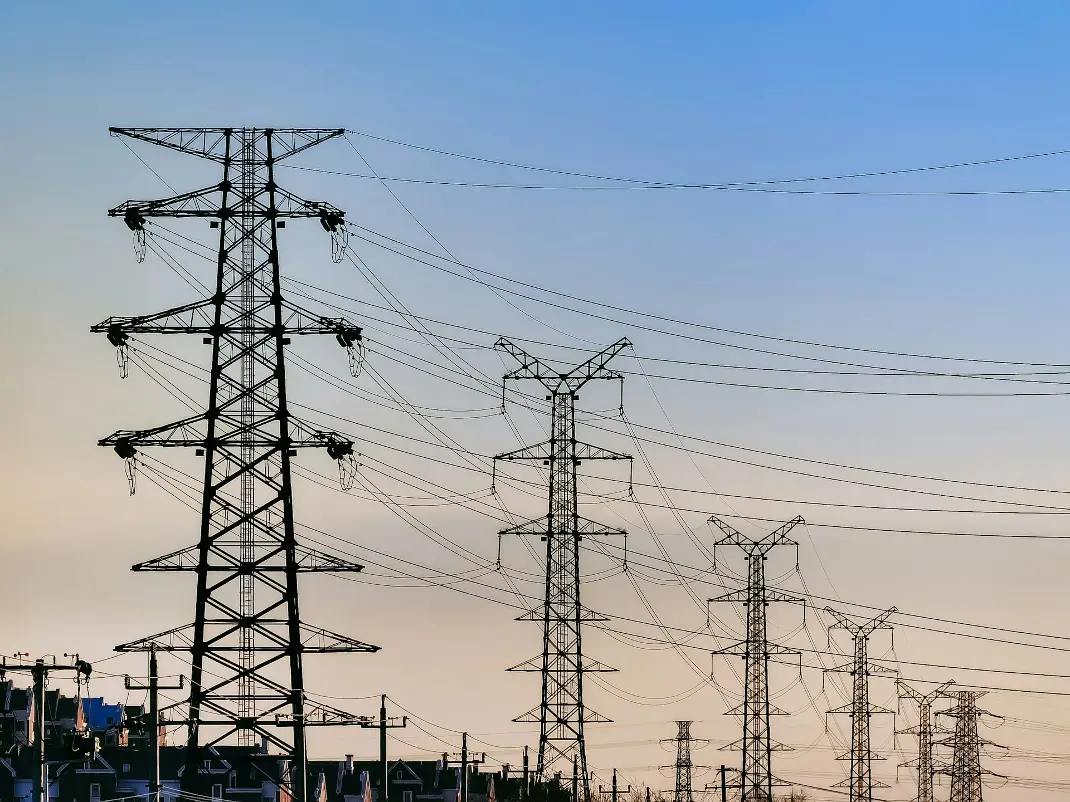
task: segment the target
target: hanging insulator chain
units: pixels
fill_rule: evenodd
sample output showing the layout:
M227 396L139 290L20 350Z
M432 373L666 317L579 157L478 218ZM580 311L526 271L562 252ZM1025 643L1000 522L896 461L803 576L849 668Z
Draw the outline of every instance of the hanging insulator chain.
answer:
M125 343L116 348L116 355L119 371L119 378L124 379L128 378L129 356L129 348Z
M362 331L361 327L343 326L336 332L336 340L340 346L346 349L349 357L349 368L351 376L355 378L361 374L366 353L362 337Z
M128 483L129 495L134 495L136 491L137 461L135 457L132 457L125 460L125 470Z
M343 490L347 491L353 488L359 465L354 456L353 446L352 442L341 440L334 436L327 442L326 448L328 455L338 463L339 477L339 483Z
M331 235L331 244L332 260L336 263L341 263L348 245L349 233L344 220L344 213L339 211L329 211L324 209L320 211L321 227Z
M339 482L342 490L348 492L353 488L360 466L360 464L354 456L349 456L338 460L339 476Z
M134 495L136 490L136 481L137 465L136 454L138 453L135 447L127 439L119 439L114 446L114 450L117 455L124 460L126 476L128 481L129 491L129 495Z
M120 378L125 379L128 375L128 365L129 353L128 344L129 336L116 325L113 325L108 328L106 336L111 344L116 347L117 351L116 357L119 368L119 372Z
M129 207L124 214L124 222L132 232L133 236L133 246L135 257L138 263L142 263L145 258L147 246L146 232L145 229L146 220L137 207Z
M362 341L358 341L347 349L349 361L349 370L351 377L358 378L361 374L366 352Z

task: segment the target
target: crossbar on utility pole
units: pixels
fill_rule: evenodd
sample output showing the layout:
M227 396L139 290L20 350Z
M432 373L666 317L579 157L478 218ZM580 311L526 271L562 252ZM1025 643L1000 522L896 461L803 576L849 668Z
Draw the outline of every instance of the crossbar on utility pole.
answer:
M35 743L36 768L33 780L33 802L48 802L48 788L47 765L45 751L45 691L48 675L55 671L73 671L78 676L83 676L88 679L93 669L88 662L78 659L71 665L60 665L55 663L55 657L50 665L42 657L33 663L9 664L4 657L0 662L0 673L8 671L27 671L31 673L34 685L33 692Z
M468 786L468 773L471 766L479 766L486 762L486 753L475 753L470 754L468 748L468 735L465 731L462 735L462 748L459 754L462 768L460 794L457 802L467 802ZM447 767L450 755L447 753L443 753L443 768ZM473 755L480 754L479 758Z
M159 690L179 690L184 688L184 678L180 676L178 685L160 685L155 644L150 644L148 654L148 685L136 685L128 674L123 678L126 690L147 690L149 697L148 723L153 741L153 773L149 788L150 792L147 802L161 802L160 741L160 717Z
M386 694L382 694L380 711L378 720L368 717L360 717L359 726L363 728L379 728L380 751L379 755L382 774L381 802L388 802L388 780L387 729L407 727L407 716L397 717L388 717L386 710Z

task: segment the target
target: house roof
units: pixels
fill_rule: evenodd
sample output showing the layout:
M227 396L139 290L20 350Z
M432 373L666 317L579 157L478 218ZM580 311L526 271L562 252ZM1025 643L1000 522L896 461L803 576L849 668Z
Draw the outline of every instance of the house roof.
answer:
M83 699L83 708L89 730L100 731L121 723L123 719L123 711L124 707L121 703L113 704L106 704L101 696Z
M310 787L314 787L321 772L324 776L329 799L348 795L359 795L361 791L360 778L362 773L367 772L373 789L381 786L382 769L379 760L354 760L352 773L345 772L345 761L310 761L308 765ZM390 783L397 783L396 774L400 770L403 775L402 783L409 781L416 794L432 794L438 791L457 789L457 773L451 768L442 771L440 760L402 760L389 762Z

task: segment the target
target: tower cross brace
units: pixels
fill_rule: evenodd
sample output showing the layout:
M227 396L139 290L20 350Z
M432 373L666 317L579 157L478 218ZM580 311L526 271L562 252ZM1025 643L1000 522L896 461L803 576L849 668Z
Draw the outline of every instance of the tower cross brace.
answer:
M745 658L744 702L726 713L743 716L743 737L728 746L742 749L743 757L740 778L740 802L772 802L774 780L771 765L771 752L789 749L771 739L770 715L785 715L770 704L768 678L770 655L798 655L798 652L769 641L767 635L766 609L769 603L782 601L797 602L798 598L766 586L765 563L769 552L777 546L798 545L786 535L804 520L799 516L759 539L748 538L715 516L708 521L722 531L723 537L715 542L713 546L737 546L747 556L747 588L727 593L708 602L740 602L746 606L746 640L717 651L714 655L736 655Z
M581 606L579 548L583 537L626 534L622 529L606 527L578 515L577 468L584 460L632 460L630 456L576 440L575 404L579 390L591 380L624 380L621 374L608 368L608 362L631 344L623 338L567 372L558 372L503 337L494 346L514 358L520 366L504 376L503 384L511 380L534 380L544 387L551 405L551 439L498 455L496 461L534 460L548 466L548 513L523 524L501 530L500 535L539 535L546 544L543 608L521 616L519 620L541 620L543 629L543 653L508 670L541 672L542 694L540 705L514 721L540 723L540 737L536 777L546 782L558 764L570 764L576 756L583 799L590 799L590 786L583 725L610 720L586 708L583 696L583 674L616 670L584 657L582 646L582 623L603 620Z
M851 721L851 743L850 752L836 759L850 761L850 775L847 781L839 783L835 787L849 786L849 802L873 802L873 788L889 787L884 783L874 780L872 774L872 761L884 759L872 752L870 740L870 719L873 713L892 713L892 711L871 706L869 694L869 678L872 673L894 673L894 671L870 662L868 655L868 639L873 632L879 630L891 630L888 620L897 610L893 607L863 623L858 623L827 606L826 611L834 617L836 622L829 629L843 628L853 637L853 661L829 671L849 671L852 678L852 700L850 704L827 712L849 714Z
M299 802L306 802L306 726L360 722L356 716L305 700L303 657L309 653L370 652L379 648L302 622L297 577L302 572L361 571L360 565L304 547L296 541L290 461L303 447L325 448L331 457L343 461L352 454L353 443L334 433L319 430L291 415L287 399L285 352L293 335L328 334L349 350L360 341L360 329L344 319L327 319L303 309L282 296L277 235L287 219L314 218L332 235L332 250L337 258L344 213L328 203L306 200L276 185L275 168L280 161L344 133L339 129L201 128L113 128L110 132L216 162L223 171L218 183L168 198L126 202L108 211L134 233L136 254L143 258L152 218L203 218L218 232L215 286L212 296L153 314L109 319L93 327L123 353L132 334L199 334L212 351L207 409L184 419L151 429L119 431L99 441L132 464L145 447L195 447L204 460L199 543L134 566L134 571L192 571L197 579L195 621L116 648L120 651L190 651L191 665L183 791L197 791L203 749L229 739L253 749L264 742L290 757L287 775L273 778Z

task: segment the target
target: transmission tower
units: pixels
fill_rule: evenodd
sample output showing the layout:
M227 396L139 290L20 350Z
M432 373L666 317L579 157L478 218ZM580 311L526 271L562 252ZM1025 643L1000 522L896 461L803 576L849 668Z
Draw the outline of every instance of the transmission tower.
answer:
M950 774L951 782L949 802L982 802L983 776L1003 776L984 769L980 765L981 746L994 746L1006 748L980 737L978 730L978 721L981 714L993 715L977 707L977 699L986 692L968 691L958 691L948 696L956 701L956 705L947 711L938 711L938 715L946 715L957 719L953 739L941 741L940 745L951 745L953 750L951 764L941 769L941 773Z
M350 351L360 346L361 329L344 320L319 317L283 298L277 237L288 218L316 218L331 235L333 256L340 258L345 234L343 213L330 204L305 200L276 185L275 167L280 161L344 133L341 129L172 128L112 128L110 132L218 163L223 170L219 183L159 200L129 201L108 211L110 216L122 218L134 235L135 251L141 260L152 233L150 218L206 218L218 234L217 268L212 296L153 314L109 319L91 329L106 334L124 363L129 337L140 334L198 334L213 351L207 409L188 418L149 429L120 431L100 441L125 459L132 479L139 448L192 446L204 460L199 543L133 567L134 571L193 571L197 578L195 622L117 647L118 651L164 650L192 652L183 791L195 788L203 749L230 739L250 748L265 742L290 757L288 775L275 778L299 802L306 802L305 727L315 724L358 723L358 718L326 706L305 704L303 665L305 653L372 652L379 648L301 622L297 576L299 572L360 571L361 567L296 543L290 468L298 448L319 447L341 463L351 458L353 444L334 433L317 430L293 416L288 407L284 353L293 335L329 334Z
M917 792L914 802L934 802L933 791L933 778L935 771L933 760L933 744L934 726L932 706L936 699L945 696L947 690L954 682L948 681L926 694L920 692L901 680L896 680L900 699L907 698L914 700L918 705L919 711L918 722L916 726L903 730L898 733L916 735L918 739L918 758L900 765L917 770L918 777Z
M494 347L511 355L521 366L504 376L504 380L536 380L546 389L552 408L550 440L499 455L494 460L536 460L549 467L548 514L525 523L501 530L500 534L539 535L546 543L545 588L543 606L517 619L543 622L543 653L508 670L541 672L542 694L540 706L514 720L541 724L536 777L547 781L557 763L569 764L577 754L583 799L591 798L583 725L611 721L585 708L583 696L583 673L616 671L583 655L581 633L583 623L605 620L581 606L579 549L582 538L603 535L624 535L624 530L606 527L577 514L577 467L585 460L632 460L630 456L576 440L575 407L579 389L593 379L623 380L623 375L606 367L610 360L631 344L624 338L567 372L558 372L502 337Z
M693 741L690 730L692 721L677 721L678 732L676 738L664 740L663 743L676 743L676 760L673 766L665 766L661 768L673 768L675 772L675 777L673 802L693 802L693 792L692 787L693 771L696 767L692 762L691 751Z
M743 715L743 737L728 747L741 749L744 755L740 775L740 802L771 802L774 782L770 755L774 751L788 751L789 747L771 740L770 715L786 715L770 704L768 681L769 659L771 655L799 655L796 651L769 641L767 635L766 608L770 602L797 602L798 598L766 586L765 564L769 551L778 546L798 546L786 535L804 520L799 516L758 540L748 538L714 516L708 520L720 529L724 536L713 546L737 546L745 553L748 566L746 588L727 593L708 602L741 602L747 609L747 639L713 654L742 656L745 660L744 699L742 704L728 711L728 715Z
M871 707L869 693L869 678L872 673L895 673L892 669L870 663L867 648L869 635L878 630L891 630L888 620L897 610L893 607L861 624L853 621L830 607L825 607L826 611L837 620L829 629L843 628L853 637L854 655L852 662L829 671L849 671L853 679L852 703L827 712L832 713L849 713L851 720L851 750L837 759L850 761L850 779L839 783L835 787L849 786L849 802L873 802L873 788L884 788L889 786L872 778L872 761L884 759L872 752L870 741L870 717L875 713L889 713L893 711Z

